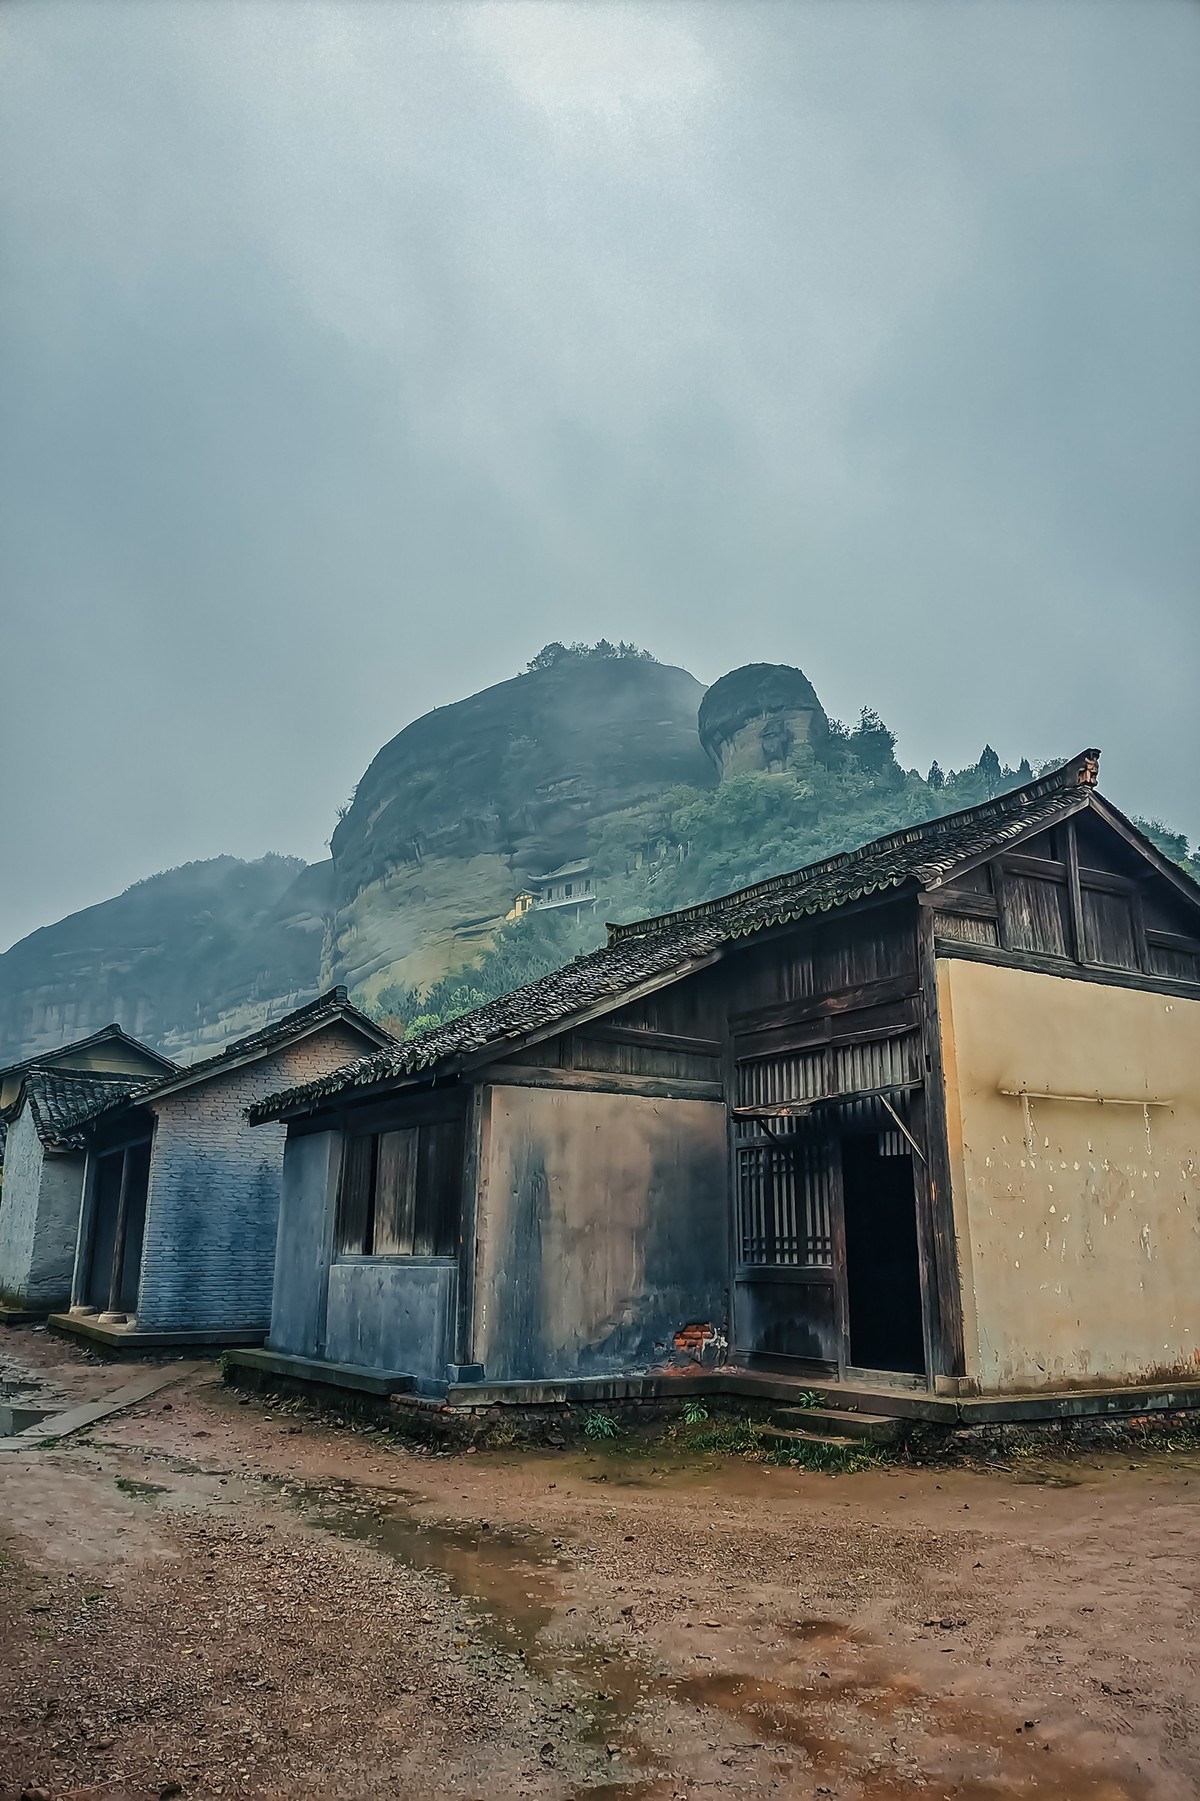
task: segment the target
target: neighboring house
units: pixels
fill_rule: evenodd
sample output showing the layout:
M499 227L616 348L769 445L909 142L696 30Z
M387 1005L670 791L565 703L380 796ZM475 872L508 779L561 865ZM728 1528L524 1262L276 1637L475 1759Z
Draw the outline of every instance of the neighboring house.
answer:
M608 946L523 989L350 1068L262 1100L251 1117L289 1128L269 1345L238 1360L314 1380L416 1388L454 1403L662 1392L661 1371L690 1366L729 1392L761 1393L764 1381L886 1396L887 1410L931 1417L981 1394L1020 1410L1116 1406L1112 1392L1200 1397L1200 889L1095 791L1095 751L1018 790L721 899L611 931Z
M9 1319L45 1313L68 1301L83 1182L83 1154L60 1147L58 1133L62 1120L83 1108L124 1096L134 1087L175 1070L174 1063L113 1025L86 1038L0 1071L0 1158L4 1164L0 1194L0 1307Z
M506 916L507 920L516 920L535 910L569 910L577 916L585 909L594 909L596 902L593 866L587 859L563 865L539 878L535 878L516 897L512 908Z
M396 1041L348 1002L345 988L338 988L218 1053L109 1102L102 1096L59 1123L59 1145L86 1154L87 1172L70 1288L71 1311L52 1315L54 1326L115 1349L153 1348L163 1344L247 1342L264 1336L269 1322L284 1129L251 1132L246 1109L279 1084L310 1080Z

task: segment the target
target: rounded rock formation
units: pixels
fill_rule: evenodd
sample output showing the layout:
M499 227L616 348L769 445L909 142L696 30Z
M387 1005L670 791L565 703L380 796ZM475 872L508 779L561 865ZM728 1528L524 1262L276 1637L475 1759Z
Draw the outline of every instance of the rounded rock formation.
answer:
M800 669L786 665L762 663L743 666L722 677L706 691L697 715L700 741L722 778L749 771L779 773L793 766L804 747L819 754L828 732L828 720L814 688Z

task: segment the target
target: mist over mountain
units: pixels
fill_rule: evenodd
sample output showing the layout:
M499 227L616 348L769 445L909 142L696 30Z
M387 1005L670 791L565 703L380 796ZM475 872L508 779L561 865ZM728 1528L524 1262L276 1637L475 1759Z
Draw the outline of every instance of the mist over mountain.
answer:
M114 1021L185 1062L343 981L360 1004L409 1032L516 986L602 940L604 920L663 911L748 884L938 813L973 804L1030 775L1029 763L1006 769L986 746L977 764L956 773L906 771L895 762L893 733L869 708L852 729L829 718L804 674L786 665L755 664L733 671L707 690L687 671L604 641L598 647L547 645L523 674L416 719L376 754L334 826L329 859L312 865L274 854L250 862L224 855L152 876L115 897L33 932L0 957L0 1065L33 1055ZM590 886L586 902L542 907L516 897L549 895L544 878L564 865ZM1197 872L1185 840L1156 825L1162 847Z

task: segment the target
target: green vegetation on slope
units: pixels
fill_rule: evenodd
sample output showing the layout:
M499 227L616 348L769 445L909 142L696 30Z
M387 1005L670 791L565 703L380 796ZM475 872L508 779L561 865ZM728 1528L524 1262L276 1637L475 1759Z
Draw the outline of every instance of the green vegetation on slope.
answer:
M384 990L373 1009L413 1033L432 1027L550 972L605 941L604 921L659 914L715 897L855 847L891 831L979 803L1033 778L1028 760L1013 769L1003 766L989 745L971 768L943 773L935 761L926 777L901 769L893 757L894 736L876 715L866 710L853 731L832 721L829 745L821 761L811 756L788 774L740 774L709 791L686 787L671 788L656 806L637 809L609 827L595 847L597 909L579 919L537 911L502 928L494 947L471 965L420 993L395 986ZM1142 830L1193 877L1200 879L1200 863L1184 838L1157 822L1136 821Z

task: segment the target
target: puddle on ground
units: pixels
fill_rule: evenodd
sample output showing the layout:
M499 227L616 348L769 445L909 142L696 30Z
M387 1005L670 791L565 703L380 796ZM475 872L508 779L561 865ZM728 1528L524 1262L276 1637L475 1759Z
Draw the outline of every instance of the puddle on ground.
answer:
M115 1480L115 1486L122 1493L132 1496L145 1499L173 1493L169 1486L147 1481L118 1476Z
M526 1538L485 1525L459 1526L421 1521L410 1511L415 1496L397 1496L396 1490L378 1491L304 1485L291 1488L289 1498L317 1527L368 1546L410 1567L444 1574L457 1594L489 1609L488 1634L506 1648L530 1657L537 1651L539 1636L553 1616L558 1590L551 1570L559 1558L548 1542L531 1534Z
M649 1701L686 1711L711 1710L732 1719L747 1736L744 1752L789 1747L810 1770L851 1778L862 1801L1031 1801L1052 1791L1056 1801L1141 1801L1141 1790L1083 1770L1053 1751L1029 1766L1024 1739L1013 1747L1004 1724L975 1715L958 1701L926 1694L916 1678L872 1658L853 1674L814 1668L807 1682L790 1684L737 1672L662 1673L622 1647L562 1642L547 1633L560 1601L557 1570L569 1561L544 1536L475 1525L453 1525L422 1520L413 1511L419 1496L344 1484L283 1484L280 1492L318 1529L361 1543L412 1568L440 1573L458 1596L482 1610L472 1627L562 1696L579 1725L579 1743L610 1755L615 1740L627 1777L577 1785L567 1801L653 1801L676 1794L680 1779L662 1768L669 1755L653 1753L639 1738L637 1710ZM918 1705L947 1748L972 1746L1001 1758L997 1774L948 1781L924 1772L911 1779L893 1771L862 1769L867 1751L855 1726L863 1719L885 1724ZM869 1644L869 1636L834 1618L797 1619L786 1631L814 1648Z
M1018 1485L1030 1485L1064 1489L1082 1486L1083 1478L1060 1467L1041 1465L1030 1467L1020 1467L1011 1472L1011 1480Z
M453 1525L422 1520L411 1509L419 1497L349 1486L290 1485L286 1497L305 1514L311 1525L363 1544L412 1568L436 1572L447 1578L455 1594L483 1611L475 1630L498 1649L520 1658L526 1669L564 1697L577 1723L580 1743L609 1755L608 1747L617 1743L624 1764L641 1770L654 1761L639 1742L633 1715L640 1702L662 1691L663 1679L617 1646L557 1642L545 1635L561 1599L555 1570L569 1562L547 1538L532 1532L521 1534L484 1525ZM614 1783L579 1790L590 1796L651 1794L651 1787Z

